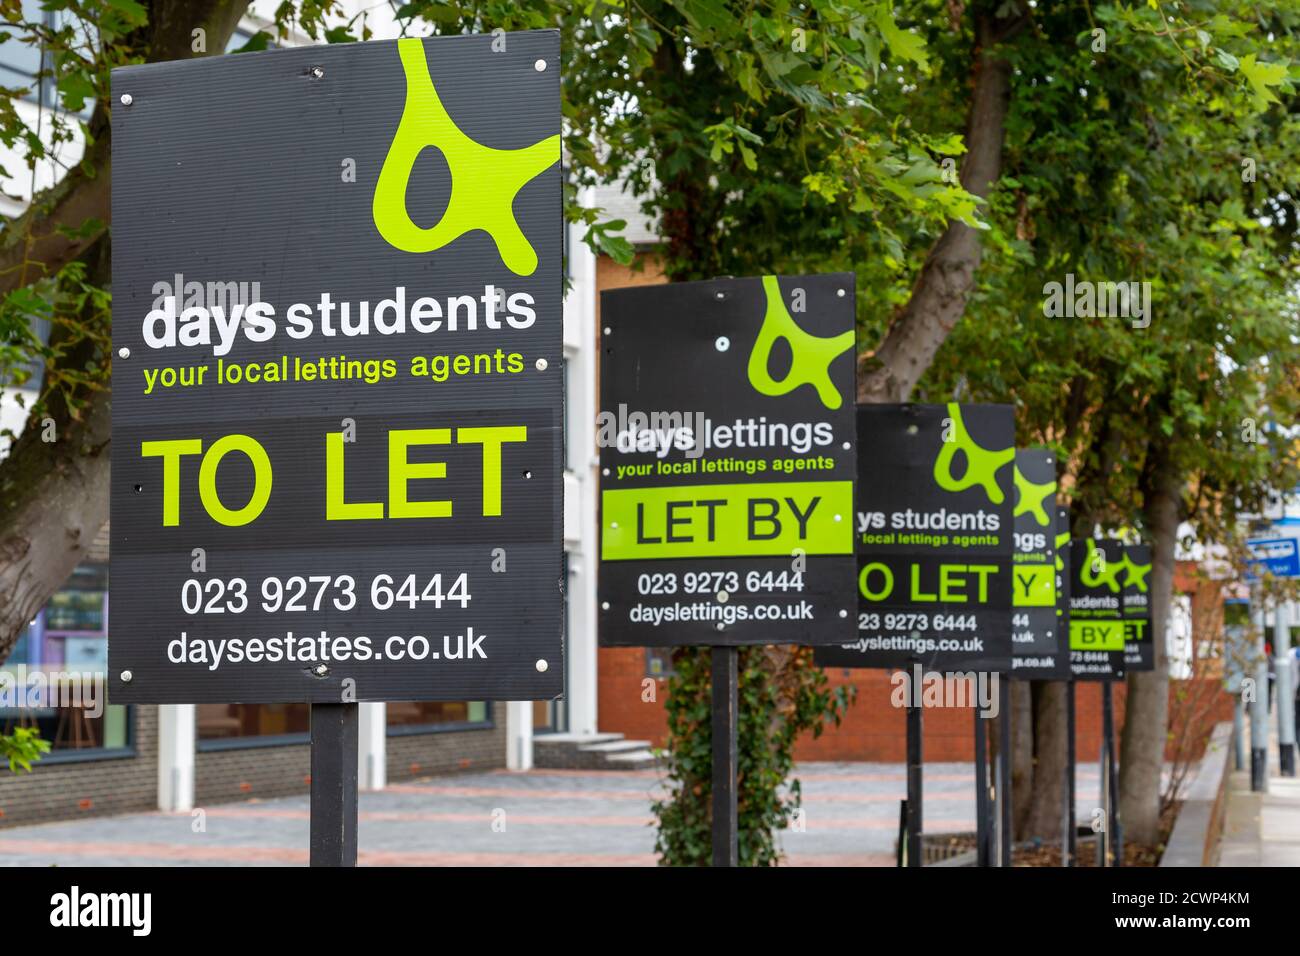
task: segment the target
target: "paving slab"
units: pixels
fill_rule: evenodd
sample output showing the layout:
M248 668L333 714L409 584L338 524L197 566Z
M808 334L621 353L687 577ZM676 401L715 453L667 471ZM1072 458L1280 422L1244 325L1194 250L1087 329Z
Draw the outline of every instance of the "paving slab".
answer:
M661 771L652 768L611 771L549 770L487 772L404 781L359 797L359 861L360 865L655 866L652 802L665 794ZM211 805L184 814L138 813L0 830L0 865L62 865L141 866L153 865L276 866L307 864L309 802L306 795ZM803 791L804 830L780 833L779 842L791 865L893 865L900 802L906 789L905 768L899 764L807 763L796 770ZM968 831L974 828L974 777L970 764L928 764L924 771L926 832ZM1079 768L1080 818L1096 800L1096 768Z

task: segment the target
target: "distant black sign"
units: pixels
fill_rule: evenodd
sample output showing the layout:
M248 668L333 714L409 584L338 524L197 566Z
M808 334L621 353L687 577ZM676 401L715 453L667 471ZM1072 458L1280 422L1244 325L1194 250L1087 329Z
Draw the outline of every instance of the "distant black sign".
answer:
M1089 539L1071 541L1070 610L1069 630L1072 672L1076 680L1104 680L1121 678L1124 673L1125 642L1121 595L1121 577L1125 566L1122 542L1114 539Z
M1014 423L1010 405L869 405L858 408L859 480L855 531L858 565L858 626L856 642L817 650L816 661L824 666L891 668L919 662L925 669L949 671L1010 671L1012 654L1011 633L1013 546L1012 496Z
M116 702L236 702L554 698L562 692L562 249L558 32L330 45L123 68L113 72L113 416L111 697Z
M1124 551L1125 566L1122 587L1123 616L1125 632L1125 671L1152 671L1155 667L1151 609L1148 578L1152 568L1152 553L1149 545L1138 544L1125 546Z
M852 628L854 481L854 276L837 275L732 279L622 289L602 293L601 414L601 562L598 588L601 644L617 646L728 645L843 641Z
M1068 637L1060 628L1057 615L1056 520L1056 475L1055 456L1047 448L1018 449L1015 460L1015 504L1013 514L1015 546L1013 573L1012 641L1013 645L1012 675L1018 678L1056 680L1069 675Z

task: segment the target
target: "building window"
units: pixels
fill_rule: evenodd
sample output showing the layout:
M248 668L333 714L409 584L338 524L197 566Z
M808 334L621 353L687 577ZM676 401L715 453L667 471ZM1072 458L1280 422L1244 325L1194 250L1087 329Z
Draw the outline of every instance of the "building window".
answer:
M310 706L306 703L287 703L281 704L196 704L196 732L199 750L229 749L244 747L304 743L310 740Z
M489 704L483 701L463 702L429 701L389 701L386 706L387 731L389 735L439 732L444 730L491 726L491 710Z
M0 696L0 732L10 734L17 727L32 727L52 746L44 761L53 762L133 755L133 710L127 706L107 704L106 689L108 620L108 564L90 561L78 566L69 579L23 631L0 671L4 692Z
M0 43L0 86L27 91L21 97L30 102L62 109L55 76L46 75L37 83L37 75L44 71L54 71L55 61L39 45L27 42L33 38L32 32L4 23L0 28L0 33L7 34L10 39ZM58 30L68 23L74 24L82 37L94 36L97 31L74 14L64 10L44 10L42 0L22 0L22 20L26 23L43 25L51 30ZM88 101L77 116L87 120L93 111L93 102Z

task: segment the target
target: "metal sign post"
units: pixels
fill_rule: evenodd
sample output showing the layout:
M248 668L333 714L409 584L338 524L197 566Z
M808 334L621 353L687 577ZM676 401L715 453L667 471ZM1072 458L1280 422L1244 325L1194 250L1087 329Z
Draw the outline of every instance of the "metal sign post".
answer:
M1064 867L1075 867L1077 858L1075 722L1075 685L1072 666L1065 669L1066 716L1065 739L1065 805L1063 809L1064 829L1061 850L1061 862ZM1067 649L1067 659L1073 658L1068 649L1071 572L1070 524L1068 510L1058 506L1055 513L1056 631Z
M906 714L907 748L907 807L906 858L908 867L923 867L922 835L923 831L923 710L918 700L909 698Z
M1107 829L1115 866L1123 866L1123 838L1118 795L1118 777L1113 700L1113 683L1107 680L1103 685L1103 715L1106 769L1107 803L1109 814Z
M1291 648L1287 602L1279 600L1275 605L1273 653L1274 651L1279 750L1279 768L1282 776L1296 777L1295 755L1296 741L1294 688L1295 684L1295 671Z
M1097 866L1103 868L1108 865L1108 845L1111 824L1109 803L1110 791L1108 778L1109 774L1109 762L1107 756L1109 740L1103 732L1098 757L1099 783L1098 799L1101 804L1102 819L1101 823L1102 829L1097 834L1096 852ZM1096 831L1096 820L1094 816L1094 831Z
M738 865L738 803L737 794L738 732L738 674L739 648L734 647L715 647L711 648L712 699L712 865L718 867L734 867Z
M358 816L358 750L359 708L356 703L317 703L310 706L310 866L349 867L356 865Z
M1267 792L1268 769L1267 764L1269 685L1267 651L1265 638L1266 618L1265 601L1261 589L1257 588L1254 596L1256 601L1255 614L1257 629L1253 697L1250 714L1251 742L1251 789L1255 792Z
M1071 679L1066 681L1066 776L1064 817L1065 821L1065 829L1062 848L1062 866L1075 867L1077 858L1076 787L1076 747L1075 740L1076 706L1075 682Z
M991 849L990 827L991 815L988 780L988 754L987 727L984 719L976 712L974 718L974 735L975 755L974 759L976 802L976 844L977 866L986 867L990 865Z
M996 789L999 812L998 817L998 832L999 866L1008 867L1012 866L1012 801L1011 772L1012 766L1010 680L1005 674L999 678L999 740Z

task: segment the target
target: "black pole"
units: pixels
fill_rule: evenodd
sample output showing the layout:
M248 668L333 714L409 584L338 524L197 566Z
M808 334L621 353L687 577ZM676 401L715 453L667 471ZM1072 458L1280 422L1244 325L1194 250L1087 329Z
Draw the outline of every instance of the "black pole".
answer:
M356 703L312 703L310 707L310 866L355 867L357 858L359 709Z
M1075 703L1075 684L1072 678L1066 682L1066 783L1065 832L1063 844L1063 865L1069 867L1075 866L1077 854L1076 790Z
M1108 755L1109 741L1105 725L1106 718L1105 695L1103 688L1103 725L1100 743L1099 764L1099 796L1102 806L1102 829L1097 842L1097 866L1105 868L1108 864L1107 844L1110 838L1111 819L1110 815L1109 759Z
M998 675L999 693L999 758L997 788L999 807L999 866L1010 867L1012 858L1012 798L1011 775L1012 750L1011 746L1010 679L1007 675Z
M738 808L736 788L738 737L738 665L739 649L735 647L713 647L711 653L712 695L712 864L716 867L734 867L738 865Z
M906 859L909 841L908 836L908 800L904 799L899 801L900 814L898 828L896 850L896 867L903 867L907 865Z
M922 844L923 823L922 814L922 794L923 732L922 708L913 700L908 703L906 714L907 748L907 865L911 867L923 867ZM919 688L913 692L919 694Z
M990 845L988 827L990 816L988 781L987 746L987 728L977 709L974 713L975 733L975 776L976 798L976 836L977 866L986 867L990 865Z
M1106 680L1103 691L1103 712L1107 745L1107 771L1108 799L1110 814L1109 829L1111 846L1114 857L1113 866L1123 866L1123 834L1119 803L1119 784L1113 700L1113 683Z

